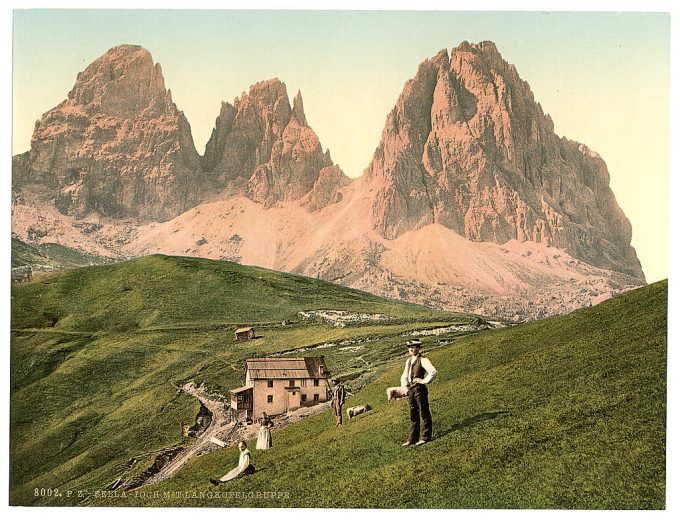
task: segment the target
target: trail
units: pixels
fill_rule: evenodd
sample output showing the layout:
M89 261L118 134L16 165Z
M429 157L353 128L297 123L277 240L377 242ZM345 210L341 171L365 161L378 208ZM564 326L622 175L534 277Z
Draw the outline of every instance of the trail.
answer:
M229 446L229 440L225 440L224 434L233 435L237 424L228 420L225 405L222 401L208 397L202 387L198 387L193 383L186 383L181 389L199 400L212 414L212 419L210 424L204 432L187 448L182 451L176 456L157 473L145 481L143 485L157 484L171 477L185 465L191 458L220 448L211 442L209 438L218 436Z
M225 443L227 448L240 440L250 440L257 436L259 428L258 424L246 425L230 420L227 413L228 409L223 401L209 397L202 386L197 387L194 383L187 383L181 387L181 390L199 400L212 414L212 419L208 427L189 447L182 450L156 473L143 482L140 487L160 483L170 478L175 474L192 458L222 448L209 441L211 437L216 437ZM280 428L305 418L322 412L330 408L330 401L312 406L301 408L276 417L274 429Z

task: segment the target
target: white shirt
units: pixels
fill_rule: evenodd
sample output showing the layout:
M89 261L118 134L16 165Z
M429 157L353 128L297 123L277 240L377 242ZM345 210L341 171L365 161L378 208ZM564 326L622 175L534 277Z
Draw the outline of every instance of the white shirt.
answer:
M420 380L424 384L429 384L436 378L437 372L430 360L424 357L420 356L422 366L426 373L424 377ZM411 366L415 363L418 356L412 356L407 359L404 370L401 377L401 386L407 387L409 383L410 372Z

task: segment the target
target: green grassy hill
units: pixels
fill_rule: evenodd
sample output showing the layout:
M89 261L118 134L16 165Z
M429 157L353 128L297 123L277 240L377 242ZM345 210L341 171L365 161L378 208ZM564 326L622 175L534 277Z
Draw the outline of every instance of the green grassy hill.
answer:
M229 389L241 384L242 361L249 356L261 356L310 346L305 355L325 355L333 375L344 375L354 390L377 377L403 355L403 335L414 329L454 323L479 323L478 317L433 311L423 307L393 301L319 281L226 262L177 257L153 256L119 264L84 268L47 276L34 282L12 287L10 502L14 504L78 505L84 499L40 496L40 489L102 490L119 478L143 473L163 448L188 442L181 437L180 423L193 423L199 403L176 389L175 385L188 381L203 382L214 392L227 394ZM298 311L333 309L389 315L386 323L364 322L338 329L324 323L301 321ZM235 325L256 325L258 338L245 344L234 341ZM361 355L328 346L332 341L362 340ZM458 334L449 334L448 343Z
M155 255L119 264L91 267L85 270L74 270L21 288L15 292L12 319L12 328L55 328L64 330L122 332L142 329L187 327L226 326L236 324L279 323L285 320L299 320L297 313L302 310L337 309L369 313L384 313L396 319L426 319L453 315L439 313L423 307L378 297L368 293L327 283L320 280L227 262Z
M207 478L221 475L234 466L238 454L234 447L196 458L168 482L133 493L126 498L94 499L93 503L111 505L383 507L634 509L663 509L665 504L665 450L667 282L661 282L563 317L466 337L444 347L429 346L430 356L441 376L429 387L435 427L433 442L421 447L401 448L408 426L407 402L386 405L383 389L397 382L402 365L396 364L347 404L369 403L375 410L336 430L330 411L274 433L274 447L266 452L253 451L257 474L214 488ZM287 498L259 499L256 492L279 492Z
M85 266L112 263L114 259L94 255L54 243L49 243L37 245L30 245L15 237L11 238L11 262L12 268L25 267L32 267L35 273L44 271L70 269Z

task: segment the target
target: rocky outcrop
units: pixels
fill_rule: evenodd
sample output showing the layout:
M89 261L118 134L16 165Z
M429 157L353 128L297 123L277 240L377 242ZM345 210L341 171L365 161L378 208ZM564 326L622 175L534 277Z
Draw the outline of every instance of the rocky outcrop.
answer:
M244 93L231 104L224 102L202 160L203 169L210 172L216 186L230 195L243 194L255 201L270 207L281 202L293 201L305 197L309 208L314 210L339 199L338 189L349 181L338 166L334 165L328 151L324 153L317 136L307 124L301 94L297 94L291 108L285 84L276 79L252 85L248 94Z
M342 201L343 195L341 188L349 184L350 181L338 166L329 166L321 169L317 179L309 192L302 200L302 204L308 211L313 212L320 210L329 205Z
M429 224L438 223L473 241L504 243L510 240L531 241L564 249L573 256L594 266L616 270L644 280L640 264L631 245L631 226L617 203L609 185L609 176L605 162L585 146L557 136L550 118L535 101L528 84L520 78L514 66L504 61L493 43L485 41L475 46L465 42L448 53L445 49L421 64L415 77L407 82L392 112L388 115L381 142L365 174L376 193L372 214L373 228L385 238L391 239Z
M81 217L93 211L108 217L136 217L146 220L171 218L199 203L205 187L205 180L201 177L199 157L194 147L189 123L172 101L170 90L166 90L160 65L154 63L150 53L139 46L123 45L110 50L79 74L75 84L65 101L46 113L36 124L29 152L13 161L14 189L19 190L27 184L42 185L61 213Z
M258 83L231 104L224 102L203 156L195 154L188 125L164 88L160 70L142 48L129 46L114 49L83 71L66 101L45 115L37 125L30 152L13 157L13 234L30 243L51 242L113 258L162 253L223 259L311 276L381 295L431 306L520 320L540 318L585 307L644 283L644 276L631 244L631 226L614 199L605 162L586 146L555 135L551 119L535 101L529 87L501 57L492 43L466 44L422 62L414 78L407 82L387 120L379 147L363 176L351 182L332 160L307 122L300 93L290 104L285 85L277 79Z

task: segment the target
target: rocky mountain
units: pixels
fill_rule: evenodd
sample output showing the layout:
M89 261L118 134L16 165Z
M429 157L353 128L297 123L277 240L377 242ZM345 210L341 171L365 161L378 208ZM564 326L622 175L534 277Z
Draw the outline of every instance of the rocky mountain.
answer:
M266 208L244 196L201 205L168 222L144 225L136 230L136 235L124 248L127 255L138 256L154 252L227 260L310 276L384 296L451 310L472 312L508 320L520 321L567 313L575 309L591 305L644 283L639 278L613 271L594 267L557 248L534 242L513 240L503 244L470 241L437 222L405 233L394 239L385 239L372 229L370 217L374 200L364 179L359 179L342 188L342 201L312 213L297 203Z
M557 136L530 89L490 42L473 45L465 42L450 52L444 50L421 64L388 115L380 144L362 177L350 181L332 160L307 122L300 92L291 104L284 84L276 79L258 83L231 104L224 102L203 156L195 154L186 122L162 86L159 67L131 63L153 63L146 51L129 45L112 50L81 74L67 101L46 114L37 126L30 152L14 157L13 233L32 243L54 242L109 258L161 253L224 259L312 276L382 295L449 309L479 313L521 321L569 312L645 283L631 240L631 226L614 199L605 162L585 146ZM130 82L142 68L146 73L144 82ZM116 133L99 130L107 120ZM154 177L160 167L166 176Z
M298 199L311 210L321 208L339 198L338 189L350 181L339 167L333 164L329 150L323 151L318 138L306 121L301 93L297 94L291 107L285 85L276 79L258 83L232 105L224 102L203 158L196 152L188 122L172 101L170 90L166 90L160 64L155 64L149 52L139 46L123 45L110 50L80 73L66 100L45 114L36 124L29 152L13 157L13 189L18 194L29 184L31 194L40 193L45 201L52 202L62 214L82 218L92 213L109 218L134 218L145 221L170 219L208 199L243 194L267 206Z
M445 49L421 64L415 77L407 82L393 110L388 116L380 144L366 173L378 193L372 214L373 226L383 237L391 239L431 223L438 223L473 241L504 243L511 240L530 241L563 249L576 258L595 266L614 270L643 278L641 266L630 244L632 229L609 187L609 176L605 162L584 145L560 138L554 133L552 120L535 101L529 85L520 78L514 66L504 61L493 43L487 41L474 46L465 42L448 53Z
M200 201L205 185L188 122L172 101L170 90L166 90L160 64L155 64L149 52L139 46L123 45L110 50L80 73L66 100L48 112L36 123L30 151L13 160L13 190L20 191L27 185L36 185L30 191L39 191L64 214L80 218L92 212L110 218L137 217L143 219L169 219L196 205Z
M339 195L338 189L350 181L333 161L328 150L324 153L317 136L307 123L301 93L296 94L291 108L285 84L276 79L252 85L248 94L244 93L231 104L224 102L202 159L203 170L210 172L217 186L223 189L222 195L246 194L252 200L270 207L278 203L297 200L305 196L310 209L317 209L334 201Z

